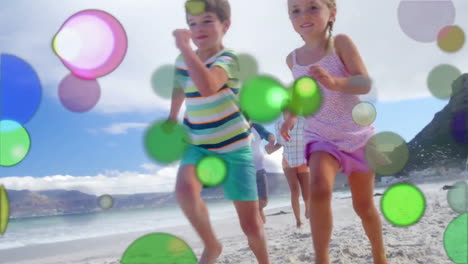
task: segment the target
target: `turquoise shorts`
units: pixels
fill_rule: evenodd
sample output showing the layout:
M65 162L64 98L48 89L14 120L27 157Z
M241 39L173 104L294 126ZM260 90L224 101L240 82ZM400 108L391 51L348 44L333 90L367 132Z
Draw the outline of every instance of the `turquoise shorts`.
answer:
M207 156L216 156L225 161L227 168L227 175L225 180L222 184L224 192L224 198L235 201L253 201L258 200L256 177L256 170L253 161L253 155L250 146L247 146L235 151L224 153L218 153L199 147L192 145L190 145L187 152L181 161L180 166L191 165L197 166L197 165L201 159Z

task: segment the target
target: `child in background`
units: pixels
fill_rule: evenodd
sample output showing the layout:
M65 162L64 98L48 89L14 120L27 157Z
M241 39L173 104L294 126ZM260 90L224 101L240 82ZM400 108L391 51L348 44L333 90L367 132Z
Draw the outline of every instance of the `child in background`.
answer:
M280 134L280 129L283 123L289 116L289 112L285 111L282 116L275 123L275 129L278 140L277 144L271 147L267 146L267 153L270 154L283 147L283 157L282 162L283 170L289 186L291 195L291 202L295 218L296 218L296 225L299 229L302 225L300 210L299 198L301 192L305 206L305 216L307 220L309 217L309 193L310 175L308 166L304 157L304 145L303 138L304 118L299 117L295 125L291 131L291 137L289 141L285 141Z
M259 209L260 215L264 223L266 223L266 218L264 213L264 209L268 203L268 195L267 174L265 170L264 163L264 152L263 148L262 139L267 140L268 144L265 149L274 145L275 141L275 136L264 128L263 126L259 124L251 123L251 129L253 136L252 147L254 158L254 162L256 169L256 180L259 199Z
M288 0L289 16L295 31L301 36L305 44L288 55L286 61L293 74L295 79L305 76L310 76L318 82L323 98L320 110L306 119L304 131L305 147L305 157L308 162L311 173L310 219L313 243L315 251L315 263L320 264L329 264L329 247L332 231L332 219L331 202L334 180L339 168L347 175L352 195L353 207L360 218L371 245L374 263L379 264L387 264L383 240L381 218L373 202L374 174L368 166L365 159L365 145L375 132L372 126L363 127L355 123L352 118L352 108L360 102L359 95L368 93L370 89L370 82L356 82L350 77L368 79L368 73L356 47L347 35L331 36L336 16L336 0ZM282 136L289 141L289 132L297 118L291 115L284 123L281 129Z
M225 197L233 201L239 218L241 227L248 239L249 246L257 258L258 263L269 264L266 239L262 221L260 217L254 165L250 141L251 137L249 124L241 113L237 103L237 95L239 91L239 82L235 74L238 70L238 59L235 52L224 47L222 40L230 25L230 7L227 0L205 0L206 5L203 13L195 15L187 14L188 29L179 29L174 31L176 45L181 53L176 62L175 84L168 123L177 122L177 116L184 99L186 104L184 123L190 133L191 143L187 152L180 163L175 191L180 207L200 237L205 247L198 263L207 264L215 263L222 251L222 245L217 239L210 223L207 207L201 196L202 184L197 178L195 168L202 158L209 156L216 156L224 160L227 167L227 175L223 185ZM198 49L194 51L189 44L191 39Z

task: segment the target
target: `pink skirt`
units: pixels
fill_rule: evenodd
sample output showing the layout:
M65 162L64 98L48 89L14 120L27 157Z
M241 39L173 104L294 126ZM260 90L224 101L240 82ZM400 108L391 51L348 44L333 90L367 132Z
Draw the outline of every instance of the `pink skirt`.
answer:
M311 153L314 152L323 151L328 153L335 157L339 163L341 170L344 174L349 176L354 172L361 173L365 173L371 171L366 161L365 154L365 146L362 147L353 152L347 152L340 150L334 145L330 143L326 142L318 141L311 141L306 144L305 149L305 157L308 163Z

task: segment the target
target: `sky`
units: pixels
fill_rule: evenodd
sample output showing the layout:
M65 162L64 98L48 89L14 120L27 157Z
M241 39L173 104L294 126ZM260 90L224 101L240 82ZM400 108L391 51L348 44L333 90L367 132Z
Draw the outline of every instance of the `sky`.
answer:
M161 66L173 63L178 54L172 35L174 29L185 28L184 0L143 0L56 1L48 0L36 1L33 6L28 0L3 0L0 12L0 53L18 56L29 63L35 70L41 82L43 95L39 108L31 120L24 125L31 137L31 149L25 159L14 167L0 167L0 184L4 184L7 189L76 189L95 194L173 191L178 163L167 166L155 163L147 156L143 147L143 138L146 128L154 122L167 117L171 102L160 97L152 90L150 81L153 72ZM455 66L462 72L468 72L467 46L452 54L441 51L435 42L425 43L416 41L406 35L400 26L398 15L399 1L354 0L350 1L338 1L338 13L334 33L346 33L353 39L366 65L373 82L372 94L365 98L374 103L377 110L376 131L393 131L409 141L431 121L435 114L447 104L446 100L438 99L431 95L426 83L429 72L439 64L449 64ZM83 113L70 112L59 101L57 93L59 83L69 72L51 50L51 42L54 35L67 18L84 9L99 9L114 15L124 27L128 38L128 49L124 60L117 69L108 75L98 79L101 90L101 96L98 103L91 111ZM294 80L284 60L290 51L302 45L302 39L294 32L287 13L287 1L279 0L231 0L232 14L232 25L225 38L224 44L241 52L250 54L256 58L260 73L275 76L285 85ZM466 30L468 26L468 16L462 15L460 10L468 10L468 1L452 1L457 12L454 23ZM266 159L266 171L281 172L281 153L277 152ZM267 125L267 129L273 131L273 125Z

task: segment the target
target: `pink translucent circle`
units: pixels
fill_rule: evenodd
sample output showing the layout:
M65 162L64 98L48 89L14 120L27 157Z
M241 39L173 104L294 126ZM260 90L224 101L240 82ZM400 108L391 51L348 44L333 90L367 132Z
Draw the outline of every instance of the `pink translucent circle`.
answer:
M448 25L450 26L446 26L441 29L437 36L437 40L439 40L439 41L443 39L448 36L448 35L454 26L452 25Z
M439 33L442 28L449 25L453 25L456 13L455 6L451 0L402 0L399 5L398 10L398 20L401 28L406 35L416 41L427 43L436 41Z
M56 46L54 41L54 50L62 62L72 73L81 78L92 80L107 75L117 68L124 59L128 45L127 35L123 27L117 19L108 13L100 10L84 10L73 15L65 21L57 33L56 37L65 31L72 32L80 42L80 47L76 56L72 59L66 58L57 52L61 48ZM76 45L76 43L70 43L70 45ZM66 45L66 42L60 45Z
M78 113L86 112L90 110L96 105L99 100L101 94L101 90L97 80L92 80L82 79L72 74L69 74L63 79L59 85L58 94L60 100L63 106L69 110L73 112L80 112Z

